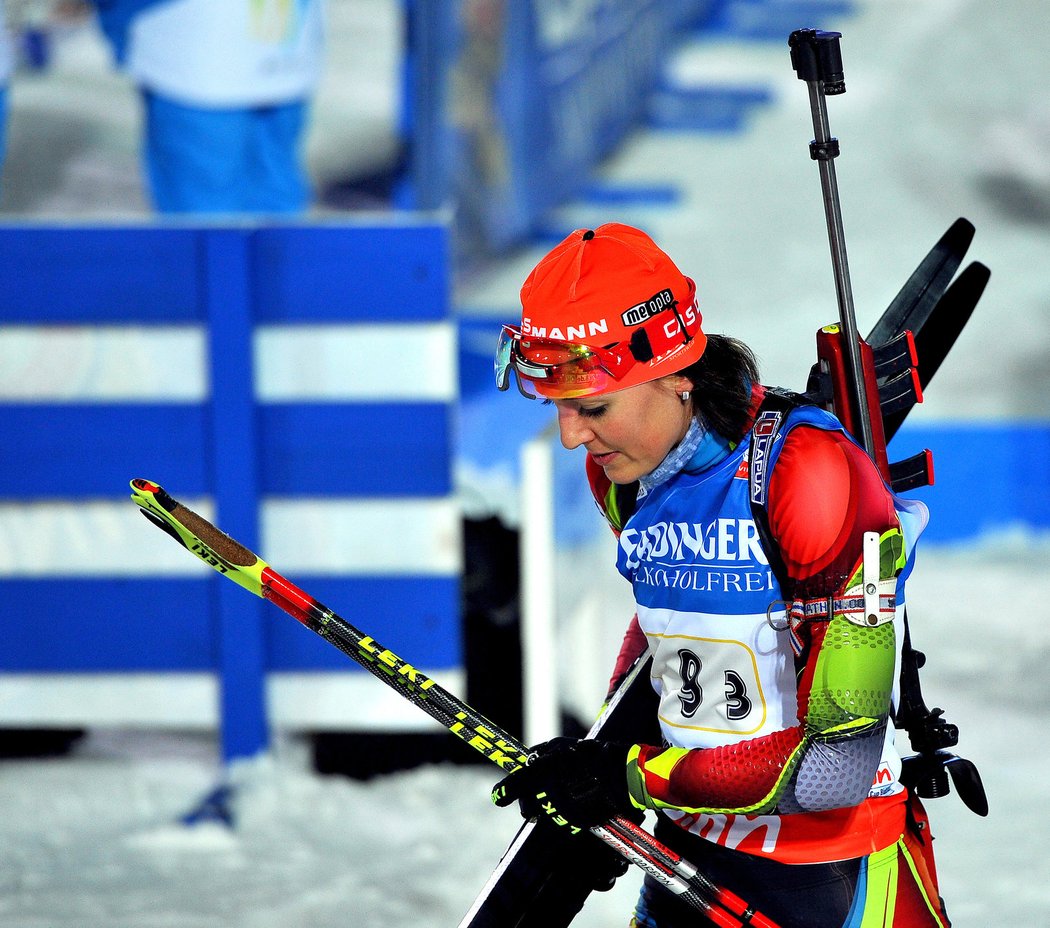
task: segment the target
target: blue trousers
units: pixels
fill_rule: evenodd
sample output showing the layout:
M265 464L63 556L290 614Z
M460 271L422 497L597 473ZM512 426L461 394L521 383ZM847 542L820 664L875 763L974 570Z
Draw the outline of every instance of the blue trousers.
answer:
M308 107L303 101L265 107L216 109L184 105L143 89L145 132L143 156L153 205L160 213L298 213L308 208L311 194L299 151Z

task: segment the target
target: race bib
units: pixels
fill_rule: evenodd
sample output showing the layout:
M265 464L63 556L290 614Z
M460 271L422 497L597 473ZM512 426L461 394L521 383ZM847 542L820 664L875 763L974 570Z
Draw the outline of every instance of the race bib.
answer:
M743 642L710 638L676 637L664 638L661 643L659 674L662 685L661 720L677 728L695 729L723 734L751 735L762 729L769 714L755 653Z

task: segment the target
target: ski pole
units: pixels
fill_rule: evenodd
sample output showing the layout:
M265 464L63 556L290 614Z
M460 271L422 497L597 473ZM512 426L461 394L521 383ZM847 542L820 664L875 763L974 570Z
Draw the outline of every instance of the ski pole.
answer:
M831 136L825 96L842 94L846 91L839 40L842 33L808 29L791 32L788 40L791 51L791 63L799 79L807 83L815 138L810 144L810 156L818 164L842 330L845 341L845 354L851 380L862 388L854 396L863 397L864 377L856 318L847 258L834 160L839 154L839 141ZM859 443L873 458L877 451L869 407L857 398L855 412Z
M131 499L140 507L143 515L218 572L259 597L267 599L326 640L506 772L513 772L527 763L527 747L417 669L286 579L258 556L169 495L161 486L146 479L133 479ZM718 886L693 866L624 816L619 816L589 831L686 902L706 914L715 924L729 928L750 925L764 928L779 927L726 888Z

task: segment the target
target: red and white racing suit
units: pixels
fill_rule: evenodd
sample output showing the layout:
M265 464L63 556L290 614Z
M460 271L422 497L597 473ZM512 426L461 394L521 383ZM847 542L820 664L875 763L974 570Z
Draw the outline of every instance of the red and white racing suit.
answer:
M663 743L633 746L627 774L634 803L655 810L694 838L746 856L794 866L864 860L865 893L874 899L883 881L895 888L878 903L898 909L899 925L944 925L928 838L923 846L906 822L923 814L898 781L901 763L894 746L890 709L899 669L904 580L916 536L925 523L924 507L895 498L871 461L832 416L813 406L791 410L763 450L768 528L783 565L783 587L775 575L753 517L748 439L728 448L721 460L700 470L682 469L639 499L628 517L621 511L623 492L587 461L594 496L619 537L618 569L632 583L637 607L617 663L614 680L648 647ZM867 569L877 573L879 612L871 618L862 609L863 535L878 535L877 564ZM765 390L757 386L753 412L757 414Z

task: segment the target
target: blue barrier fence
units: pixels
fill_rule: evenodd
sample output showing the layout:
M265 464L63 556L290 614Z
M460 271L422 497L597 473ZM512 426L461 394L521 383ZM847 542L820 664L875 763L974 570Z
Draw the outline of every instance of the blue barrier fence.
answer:
M499 253L545 232L551 210L577 197L595 195L594 169L633 131L644 124L657 129L731 132L743 129L751 112L774 99L768 79L744 74L680 81L669 74L669 66L682 39L691 34L786 44L788 33L801 26L822 27L855 11L851 0L583 0L572 4L524 0L514 3L433 3L405 0L406 44L401 108L408 169L396 196L401 207L435 209L455 204L457 252L466 263L482 255ZM664 199L676 191L650 187L648 192Z
M644 117L648 99L681 32L710 18L724 0L598 0L566 5L523 0L512 4L430 4L412 0L406 3L407 41L404 87L405 131L411 139L410 168L401 206L435 209L455 202L457 240L465 254L497 253L526 239L540 227L544 213L584 190L592 171Z
M0 724L220 724L225 757L248 756L264 746L271 723L323 728L406 728L428 723L418 711L374 695L375 681L309 631L200 565L139 518L127 495L133 477L153 478L366 632L452 685L463 675L459 609L459 520L451 486L455 402L455 326L450 322L448 235L444 224L405 220L380 224L0 228L0 542L5 638L0 654ZM358 701L358 681L369 686Z

